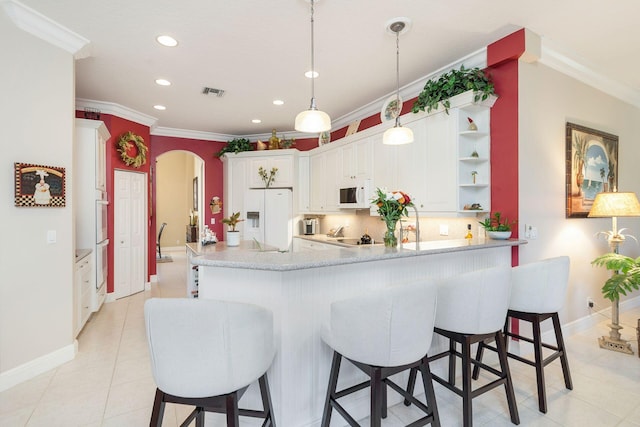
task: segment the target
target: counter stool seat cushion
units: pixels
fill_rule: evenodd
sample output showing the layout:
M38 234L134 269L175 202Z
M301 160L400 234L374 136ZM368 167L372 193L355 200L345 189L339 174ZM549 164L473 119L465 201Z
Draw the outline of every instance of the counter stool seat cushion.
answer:
M328 427L331 419L331 413L334 408L353 426L358 424L338 402L340 398L370 386L371 412L371 427L379 427L387 412L387 386L392 388L423 411L425 416L410 425L421 426L429 423L433 426L440 426L432 381L427 358L427 353L432 341L437 289L433 282L425 280L419 282L392 286L382 290L357 297L332 303L330 311L330 322L321 331L322 338L334 351L325 406L321 426ZM412 368L421 370L427 405L419 401L389 379L390 376ZM369 376L371 380L337 391L337 385L341 362L343 357Z
M568 284L570 260L568 256L560 256L518 266L512 269L512 289L507 320L504 326L504 335L532 344L534 352L533 360L508 351L508 357L535 367L539 410L542 414L547 412L547 403L545 385L544 367L559 358L561 363L565 385L568 390L573 389L567 356L559 319L558 312L564 304ZM514 331L509 331L509 318L530 322L532 326L532 336L528 337ZM542 342L541 323L547 319L551 319L555 336L555 345ZM478 346L476 359L481 360L485 348L495 351L495 347L483 342ZM479 366L475 366L473 375L474 379L478 377ZM543 349L552 350L544 356Z
M503 345L498 346L500 370L490 367L482 366L498 378L473 390L471 379L473 365L480 363L471 356L471 345L487 339L495 339L503 343L502 331L510 299L511 283L511 266L500 266L474 271L453 276L440 281L438 287L438 304L434 332L449 339L449 350L429 357L429 362L448 357L448 375L446 379L434 374L432 379L463 398L463 427L471 427L473 423L472 398L504 384L512 424L519 424L519 417L505 349ZM462 383L460 387L456 386L456 358L461 358ZM413 393L416 371L412 370L407 387L408 392ZM456 344L461 345L461 351L457 350Z
M208 410L205 399L236 394L235 403L250 384L259 379L265 405L263 413L267 418L272 418L271 403L266 380L266 373L276 353L273 338L273 317L271 311L255 305L211 300L162 298L153 298L146 301L144 309L152 373L158 389L152 417L161 418L165 401L189 404L189 399L193 399L192 405L200 407L201 411ZM226 412L223 403L219 411Z
M438 286L438 300L442 302L437 311L435 327L448 331L469 334L480 334L491 333L502 329L510 299L511 285L511 277L510 266L484 269L457 275L441 280Z
M437 288L432 282L393 286L381 291L345 300L335 302L331 304L330 325L321 329L322 338L329 346L347 358L376 366L398 366L413 362L425 356L432 342L435 310L431 308L435 305Z

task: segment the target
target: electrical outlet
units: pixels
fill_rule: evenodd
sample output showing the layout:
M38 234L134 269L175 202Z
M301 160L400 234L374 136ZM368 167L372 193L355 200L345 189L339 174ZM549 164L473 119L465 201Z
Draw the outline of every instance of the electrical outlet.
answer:
M587 299L587 303L589 308L593 308L594 306L594 301L592 297L588 297Z
M538 235L538 232L537 227L530 225L525 224L525 238L533 240L533 239L537 239Z
M215 218L211 218L211 225L214 225L216 222Z
M448 225L444 224L441 224L439 227L440 230L439 233L442 236L448 236L449 232Z

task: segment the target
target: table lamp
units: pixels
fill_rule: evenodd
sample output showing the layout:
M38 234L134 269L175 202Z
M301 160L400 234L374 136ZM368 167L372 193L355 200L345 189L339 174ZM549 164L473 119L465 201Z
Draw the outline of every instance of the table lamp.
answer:
M608 217L612 217L612 230L608 232L602 232L608 236L609 244L613 253L619 254L619 246L624 242L625 238L617 227L617 217L635 217L640 216L640 204L634 192L602 192L597 194L591 209L588 215L589 218ZM604 336L598 339L599 344L601 348L633 354L628 342L622 339L619 331L623 328L619 324L619 300L617 297L612 303L612 316L610 325L611 330L608 337Z

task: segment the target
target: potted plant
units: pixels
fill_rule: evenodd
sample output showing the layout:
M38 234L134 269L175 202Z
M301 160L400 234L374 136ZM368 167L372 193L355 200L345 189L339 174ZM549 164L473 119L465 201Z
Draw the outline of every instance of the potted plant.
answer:
M469 69L462 66L458 71L454 69L441 75L437 80L430 79L425 85L412 107L412 112L417 113L426 109L428 113L437 108L442 104L447 114L450 107L450 98L454 96L471 90L474 91L474 102L485 101L495 94L494 85L489 76L482 70L476 67Z
M516 221L510 222L506 217L502 217L501 212L495 212L492 217L491 215L483 221L479 221L480 225L482 225L490 238L495 239L502 240L510 238L512 233L512 226L515 225Z
M604 267L608 270L612 271L612 275L605 283L602 288L603 296L613 302L619 299L621 295L626 296L628 292L640 289L640 257L635 259L627 256L615 253L608 253L599 257L592 261L592 265Z
M238 246L240 241L240 233L236 229L237 224L243 220L239 218L241 212L231 213L231 216L222 219L222 223L228 225L227 235L226 242L227 246Z
M249 140L245 138L235 138L229 141L228 141L226 146L221 149L221 150L215 154L219 159L223 154L228 153L237 153L245 151L251 151L252 147Z

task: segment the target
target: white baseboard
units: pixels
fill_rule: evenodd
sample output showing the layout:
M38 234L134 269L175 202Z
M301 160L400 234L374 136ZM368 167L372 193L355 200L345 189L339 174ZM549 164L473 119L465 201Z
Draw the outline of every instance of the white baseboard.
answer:
M31 379L45 372L55 368L73 359L78 351L78 343L76 340L71 344L12 369L5 372L0 373L0 392L4 391L23 382Z
M572 335L580 333L593 327L604 320L604 318L610 318L612 308L608 307L591 314L562 325L563 336L566 338ZM510 351L521 355L533 353L533 345L529 343L512 341L510 344ZM633 309L640 306L640 296L623 301L620 305L620 312ZM542 333L542 342L555 343L555 334L552 328Z
M116 301L116 299L113 292L111 293L107 293L105 301L105 303L110 303Z
M150 282L148 283L149 287L151 283L156 283L158 282L158 278L157 275L151 275L150 278Z

